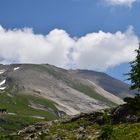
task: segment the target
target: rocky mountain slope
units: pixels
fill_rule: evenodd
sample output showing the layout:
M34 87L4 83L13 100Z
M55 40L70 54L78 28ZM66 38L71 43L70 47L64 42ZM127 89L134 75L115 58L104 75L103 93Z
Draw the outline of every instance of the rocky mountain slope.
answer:
M129 94L128 89L128 85L121 82L106 75L102 73L84 71L73 71L69 70L69 71L49 65L38 65L26 64L18 65L14 64L12 65L0 65L0 91L2 96L5 91L10 98L14 97L14 95L29 96L37 97L51 101L58 112L57 115L65 114L69 115L73 115L77 114L81 112L85 112L102 109L121 104L123 104L123 100L119 97L123 97ZM45 111L45 106L41 104L37 104L32 101L29 98L28 105L31 109L32 108ZM109 82L111 86L109 87ZM119 88L119 84L120 86L122 88ZM49 109L52 110L54 109Z
M123 97L129 95L128 90L129 86L103 73L94 72L90 72L85 70L82 71L78 70L67 70L55 67L50 65L44 64L40 65L26 64L13 64L11 65L0 65L0 109L6 109L8 113L0 115L0 133L7 133L19 130L30 124L38 122L43 121L55 120L65 115L76 115L82 112L86 113L87 112L101 110L107 108L116 106L125 102L119 97ZM126 86L120 86L124 84ZM111 86L109 87L109 82Z
M94 71L86 70L78 70L74 72L78 74L79 74L79 75L88 79L89 79L94 82L99 86L103 88L105 90L121 98L123 98L127 96L131 96L134 95L135 91L133 91L129 90L128 86L129 85L125 83L110 76L105 73L98 72Z
M77 115L69 117L65 117L61 119L47 122L42 122L36 123L16 132L9 135L2 135L1 138L3 140L12 140L10 139L19 140L71 140L139 140L140 136L140 117L137 113L135 114L133 110L129 105L125 104L112 109L108 109L96 112L84 113Z

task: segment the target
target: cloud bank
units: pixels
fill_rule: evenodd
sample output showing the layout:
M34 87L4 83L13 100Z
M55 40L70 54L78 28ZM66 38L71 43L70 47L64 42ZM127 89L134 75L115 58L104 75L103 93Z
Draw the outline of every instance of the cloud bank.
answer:
M107 4L112 5L122 5L126 6L131 7L133 3L139 1L137 0L104 0Z
M15 29L11 29L7 30L0 26L0 63L6 64L13 63L33 63L38 64L43 63L47 63L64 68L77 68L81 69L104 70L108 68L113 67L120 64L134 60L135 56L134 50L138 48L138 44L139 40L133 31L132 27L130 27L124 32L118 31L115 33L109 33L111 32L106 33L101 31L94 33L90 33L84 36L78 38L70 37L66 31L59 29L55 29L50 32L46 35L39 34L35 34L31 28Z

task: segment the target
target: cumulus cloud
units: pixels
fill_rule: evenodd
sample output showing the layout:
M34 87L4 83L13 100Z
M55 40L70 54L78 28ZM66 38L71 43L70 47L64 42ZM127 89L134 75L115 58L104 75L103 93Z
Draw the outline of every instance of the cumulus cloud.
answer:
M132 61L135 57L134 50L138 48L138 44L139 40L133 31L132 27L130 27L124 32L117 31L116 33L106 33L102 31L95 33L90 33L84 36L78 38L70 37L66 31L59 29L55 29L48 33L47 35L35 34L32 29L28 28L18 29L12 29L6 30L1 25L0 30L0 63L34 63L38 64L43 63L48 63L57 66L65 68L70 68L70 66L81 69L104 70L110 67L113 67L122 63Z
M0 59L2 63L48 63L56 65L61 67L65 66L68 62L67 53L68 55L69 50L73 45L74 42L72 38L70 38L68 34L63 30L61 30L55 29L48 34L49 35L34 34L34 32L29 28L20 29L6 30L5 29L1 27L0 30Z
M85 35L87 36L82 37L77 41L76 46L75 59L78 67L83 68L83 69L88 67L88 69L93 69L104 70L110 67L112 67L118 65L122 63L131 61L135 58L135 54L134 50L138 48L138 38L134 33L132 27L129 27L126 32L123 33L119 31L113 34L114 33L106 33L102 31L100 31L97 33L92 33Z
M104 0L107 4L112 5L122 5L126 6L131 7L133 3L139 1L137 0Z

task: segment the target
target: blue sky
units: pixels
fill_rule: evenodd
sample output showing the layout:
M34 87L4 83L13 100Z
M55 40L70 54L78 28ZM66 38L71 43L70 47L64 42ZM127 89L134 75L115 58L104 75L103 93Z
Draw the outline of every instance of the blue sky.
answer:
M33 34L41 34L45 36L55 29L61 29L67 33L71 38L80 38L90 33L99 33L100 30L105 33L111 32L114 36L114 34L119 31L123 34L127 31L130 25L133 27L133 33L138 39L140 35L140 27L139 29L140 22L139 18L140 8L140 3L136 1L136 2L130 4L126 3L112 3L106 0L11 0L13 1L7 0L0 0L0 23L3 29L6 31L10 30L14 32L15 28L19 29L19 30L25 27L32 28L34 32ZM129 70L128 60L126 61L119 62L108 67L104 69L86 67L89 69L104 71L119 79L124 80L123 72L124 73ZM86 68L85 64L77 68ZM10 57L6 60L11 59ZM102 53L102 50L99 52ZM4 57L2 60L6 58ZM92 60L94 57L90 59Z

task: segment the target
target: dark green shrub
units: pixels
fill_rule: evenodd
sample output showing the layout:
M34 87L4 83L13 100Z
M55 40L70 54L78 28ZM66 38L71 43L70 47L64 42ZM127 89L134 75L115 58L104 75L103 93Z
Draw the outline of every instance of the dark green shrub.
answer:
M99 140L105 140L109 139L109 138L111 135L113 131L113 126L111 124L107 124L103 126L101 132L101 136L100 134Z
M109 114L108 113L104 113L103 116L103 120L104 124L111 124L111 118Z
M124 100L127 104L128 106L129 104L129 108L130 107L135 111L140 111L140 94L135 94L137 95L133 98L129 97L124 98Z

